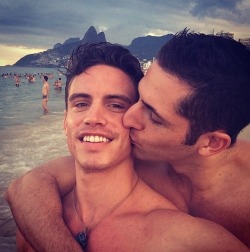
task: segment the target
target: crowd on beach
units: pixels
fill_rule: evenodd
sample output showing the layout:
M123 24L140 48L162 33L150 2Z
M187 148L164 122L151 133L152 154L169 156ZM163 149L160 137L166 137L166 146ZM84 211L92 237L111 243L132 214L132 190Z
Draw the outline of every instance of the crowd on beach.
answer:
M23 73L25 74L19 73L13 73L9 72L11 73L4 73L0 76L3 78L8 79L6 78L11 78L13 79L15 84L17 87L20 86L21 80L23 78L29 82L27 83L35 83L37 78L42 79L43 79L44 76L48 76L48 79L53 80L54 78L54 74L53 72L49 73ZM62 87L61 78L57 79L59 80L55 80L54 87L55 85L55 89L61 89ZM61 76L61 73L60 74Z
M21 83L22 84L29 83L27 84L32 84L36 83L37 79L39 79L38 83L39 82L43 84L42 91L42 106L44 110L45 113L48 113L48 109L47 105L49 98L50 88L53 84L54 89L60 91L62 90L63 84L61 76L57 78L57 75L62 75L61 71L57 73L56 77L56 79L54 74L53 72L49 72L43 73L44 72L38 73L15 73L17 72L11 73L12 72L9 73L4 73L0 76L5 79L12 79L16 87L19 87Z

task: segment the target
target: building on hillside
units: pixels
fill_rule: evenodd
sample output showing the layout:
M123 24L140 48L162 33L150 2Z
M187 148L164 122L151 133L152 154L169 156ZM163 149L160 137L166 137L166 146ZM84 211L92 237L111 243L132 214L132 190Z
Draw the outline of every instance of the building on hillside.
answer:
M216 33L216 36L219 36L228 37L232 39L234 39L234 33L226 32L221 31L221 32Z
M239 42L246 46L250 51L250 38L242 38L238 40L240 41Z
M153 60L148 60L144 59L143 61L140 61L141 67L142 70L145 75L147 71L150 66L155 59L154 57Z

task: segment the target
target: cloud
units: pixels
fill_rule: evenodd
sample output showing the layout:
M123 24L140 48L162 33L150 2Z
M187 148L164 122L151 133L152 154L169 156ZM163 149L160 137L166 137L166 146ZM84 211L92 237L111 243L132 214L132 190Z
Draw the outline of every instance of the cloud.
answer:
M147 35L154 36L162 36L168 34L173 33L173 32L166 30L158 29L156 29L152 31L145 34L147 37Z
M46 49L38 48L28 48L20 46L16 47L14 47L6 45L2 45L0 44L1 57L0 62L0 66L6 65L9 64L13 64L16 62L25 55L30 54L37 53L45 50Z
M90 26L94 26L98 32L104 31L108 41L125 45L129 45L134 38L144 36L147 34L158 35L163 35L169 33L175 33L186 27L196 31L207 33L213 30L234 32L239 37L250 37L250 0L143 0L129 0L125 1L109 0L73 0L69 1L53 0L44 0L40 1L28 0L0 0L0 44L16 47L21 46L29 48L52 48L57 43L62 43L67 39L71 37L78 37L82 38Z
M208 17L215 18L224 19L233 22L244 24L250 24L250 9L249 5L247 8L241 8L244 4L250 1L236 0L219 0L221 1L213 0L194 0L196 1L192 1L191 5L193 6L190 12L193 16L200 18Z

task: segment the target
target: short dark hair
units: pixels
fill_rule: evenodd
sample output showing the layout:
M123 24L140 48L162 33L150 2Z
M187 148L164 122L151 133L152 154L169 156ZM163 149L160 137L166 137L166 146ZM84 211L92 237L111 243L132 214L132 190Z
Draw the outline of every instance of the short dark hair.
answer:
M48 76L45 75L44 78L45 81L48 81Z
M189 85L193 91L179 103L177 110L178 113L189 121L190 125L189 133L187 134L185 144L190 145L195 144L200 135L204 133L220 130L228 134L231 138L231 144L235 143L239 132L250 123L250 51L242 44L230 38L191 32L187 29L178 33L160 49L157 58L158 62L162 69L174 75L183 80L185 84Z
M140 66L140 63L136 57L132 55L130 51L120 45L107 42L101 42L99 43L89 43L78 46L73 52L70 59L67 69L66 76L65 99L66 110L68 107L68 101L69 89L72 82L75 76L80 75L84 71L93 66L98 65L106 65L116 67L124 72L130 77L133 82L135 88L136 98L137 100L139 97L138 88L138 84L142 77L143 77L143 73Z

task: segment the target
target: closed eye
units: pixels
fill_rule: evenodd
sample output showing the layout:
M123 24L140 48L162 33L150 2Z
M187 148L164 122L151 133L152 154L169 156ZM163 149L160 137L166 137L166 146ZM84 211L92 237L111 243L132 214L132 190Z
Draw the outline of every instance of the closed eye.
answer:
M149 111L149 117L152 123L154 124L161 125L162 123L151 110L147 110Z
M152 123L158 125L171 126L171 123L167 120L162 117L154 108L145 102L146 101L141 100L141 101L147 110L149 114L149 118Z

